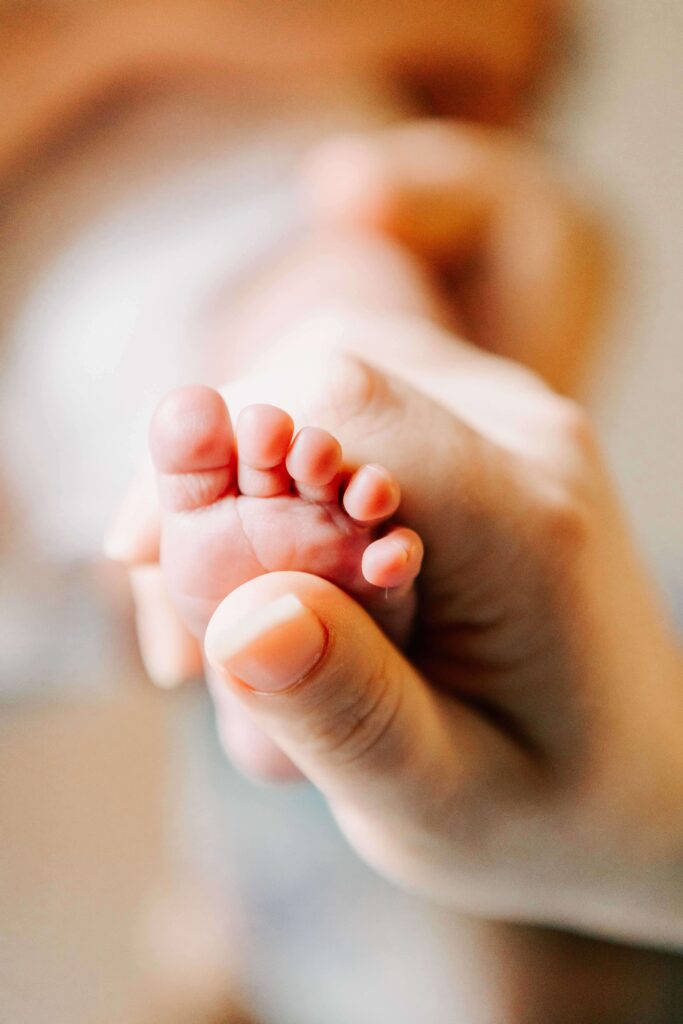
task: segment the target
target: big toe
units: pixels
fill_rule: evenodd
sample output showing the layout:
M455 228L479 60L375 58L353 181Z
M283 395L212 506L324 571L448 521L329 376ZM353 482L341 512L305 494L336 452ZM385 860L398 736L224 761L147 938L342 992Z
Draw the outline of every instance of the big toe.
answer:
M160 497L163 506L172 510L190 510L212 502L227 492L233 480L234 447L232 427L228 410L222 397L217 391L202 385L177 389L164 398L156 410L150 429L150 451L158 474Z

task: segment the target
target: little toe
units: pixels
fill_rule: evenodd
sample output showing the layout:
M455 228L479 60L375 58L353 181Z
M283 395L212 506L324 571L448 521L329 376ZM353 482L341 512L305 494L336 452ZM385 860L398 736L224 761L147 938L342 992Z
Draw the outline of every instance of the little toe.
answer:
M172 511L195 509L212 503L227 493L234 479L234 451L232 427L228 410L222 397L217 391L201 385L176 389L163 399L152 418L149 440L151 455L158 474L159 494L162 507Z
M393 530L367 547L362 557L362 572L367 581L377 587L402 591L410 587L420 571L424 552L423 545L419 535L410 529L400 527Z
M284 411L274 406L262 404L255 404L246 407L239 416L236 429L238 457L238 482L241 493L258 497L269 497L289 492L291 481L285 465L285 460L294 429L292 418Z
M353 475L346 488L343 499L343 505L347 513L358 522L367 523L377 523L394 515L400 503L400 487L390 472L378 464L369 464L362 467Z
M342 461L342 449L336 438L325 430L311 426L306 426L298 433L291 446L286 459L286 467L295 484L298 494L305 500L320 502L337 501L339 487L339 477Z

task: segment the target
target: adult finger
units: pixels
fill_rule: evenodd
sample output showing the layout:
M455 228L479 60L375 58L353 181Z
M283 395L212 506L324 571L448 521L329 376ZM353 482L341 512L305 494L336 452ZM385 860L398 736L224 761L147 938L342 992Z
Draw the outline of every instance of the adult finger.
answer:
M301 770L338 805L359 801L369 809L382 800L383 815L412 814L418 792L423 801L426 780L446 775L454 756L449 733L442 721L438 699L362 608L331 583L303 573L273 573L250 581L228 596L215 612L205 635L205 654L215 675L213 691L220 682Z
M468 337L487 349L518 360L535 369L559 390L570 391L576 387L603 304L609 275L608 249L603 229L583 201L529 145L504 132L458 123L420 121L386 129L377 133L333 139L312 151L303 171L317 219L323 223L388 234L444 269Z
M159 562L160 532L160 520L156 481L151 463L146 463L132 480L107 531L103 544L104 555L113 560L129 566L152 564Z
M131 568L128 573L134 602L136 625L140 651L144 666L151 680L161 688L174 688L193 678L199 678L202 673L201 649L197 641L183 624L172 603L159 564L150 564Z

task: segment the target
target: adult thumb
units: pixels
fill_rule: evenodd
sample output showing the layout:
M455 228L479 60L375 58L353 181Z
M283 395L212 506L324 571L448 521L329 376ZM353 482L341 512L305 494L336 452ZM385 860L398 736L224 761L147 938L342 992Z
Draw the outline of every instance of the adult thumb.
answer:
M355 806L370 811L381 800L383 813L410 814L417 796L424 802L425 785L444 773L452 754L439 699L364 610L333 584L305 573L281 572L258 577L232 592L215 611L205 635L205 652L215 674L211 687L228 686L260 726L333 803L353 801ZM219 716L221 707L220 694L215 694Z

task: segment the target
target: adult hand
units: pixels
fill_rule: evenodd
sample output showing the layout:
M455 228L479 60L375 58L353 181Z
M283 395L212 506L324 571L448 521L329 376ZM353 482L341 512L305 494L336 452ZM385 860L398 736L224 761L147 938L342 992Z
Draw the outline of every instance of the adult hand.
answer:
M403 485L402 521L424 537L427 555L421 583L420 618L409 657L395 649L368 615L331 583L299 573L277 573L257 578L228 595L211 620L205 642L218 708L228 693L323 792L339 824L357 850L384 874L404 885L477 914L583 928L648 943L683 942L682 870L683 752L682 666L675 641L638 563L583 413L519 367L466 346L436 327L412 321L421 360L404 357L403 379L388 376L346 356L307 376L304 391L317 396L316 421L333 430L345 425L345 450L353 463L380 456ZM379 315L360 338L359 322L349 325L350 342L375 352L398 325ZM280 678L278 652L283 644L301 653L301 670ZM314 362L313 353L287 380L286 361L274 376L285 393ZM319 339L324 325L313 323L308 330ZM420 393L406 383L419 378Z
M233 722L235 704L256 724L322 789L352 842L385 873L411 886L484 913L592 928L645 941L679 942L681 911L672 895L680 889L681 717L679 654L636 561L583 416L575 407L550 392L532 374L507 361L481 353L423 316L376 311L346 316L338 308L298 324L245 398L283 403L301 424L314 421L338 433L351 463L380 458L403 482L402 520L426 538L427 559L422 579L421 619L411 663L392 647L365 613L326 582L292 574L263 577L234 592L216 614L207 639L220 723ZM250 693L248 672L228 656L254 627L243 617L254 609L261 624L273 601L284 595L293 635L284 638L296 649L298 628L323 638L326 653L305 680L279 696ZM316 358L328 334L341 349L370 353L388 368L400 363L403 382L349 359Z
M432 265L455 309L465 337L486 349L528 365L559 391L572 394L580 384L605 302L610 263L606 232L578 188L570 188L550 162L527 140L506 131L455 121L422 119L368 133L331 138L310 153L303 172L318 222L332 227L373 232L397 241Z

